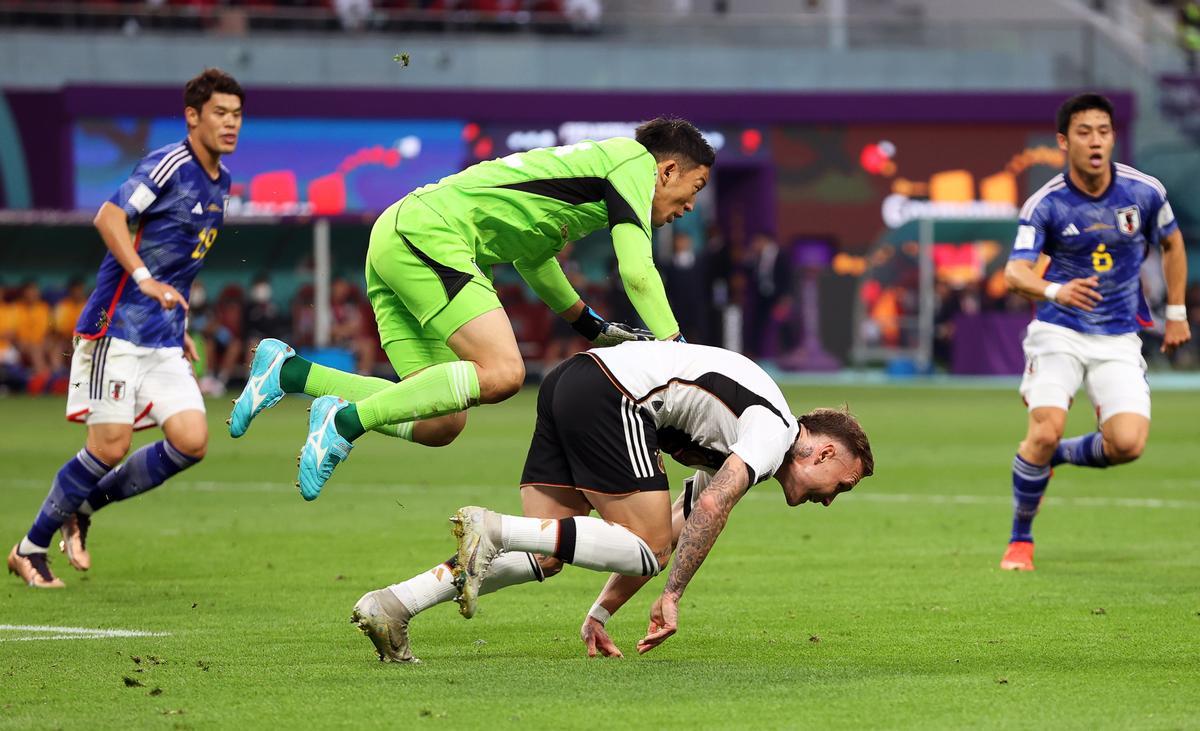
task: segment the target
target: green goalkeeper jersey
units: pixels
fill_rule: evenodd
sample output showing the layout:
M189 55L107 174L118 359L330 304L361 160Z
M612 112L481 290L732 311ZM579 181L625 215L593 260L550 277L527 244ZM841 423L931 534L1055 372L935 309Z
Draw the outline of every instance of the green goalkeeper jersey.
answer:
M558 313L572 306L578 298L554 258L565 244L605 227L611 228L621 278L631 302L656 337L665 338L679 331L652 259L651 210L657 174L656 159L638 142L629 138L614 138L598 142L587 140L565 146L536 149L477 164L410 193L434 210L474 249L476 264L485 269L493 264L511 262L545 302Z

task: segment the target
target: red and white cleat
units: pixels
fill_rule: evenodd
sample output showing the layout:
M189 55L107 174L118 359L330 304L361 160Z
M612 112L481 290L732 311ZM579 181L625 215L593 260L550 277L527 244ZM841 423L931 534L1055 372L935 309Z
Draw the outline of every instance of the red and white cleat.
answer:
M69 517L61 528L62 539L59 544L60 550L65 553L69 562L74 569L81 571L88 571L91 565L90 555L86 547L86 543L90 522L90 516L77 513Z
M19 544L14 546L8 557L7 562L9 572L20 577L24 583L35 588L64 588L65 584L53 575L49 567L47 553L35 553L24 555L19 553Z
M1034 543L1029 541L1015 541L1010 543L1000 563L1001 570L1028 571L1036 570L1033 563Z

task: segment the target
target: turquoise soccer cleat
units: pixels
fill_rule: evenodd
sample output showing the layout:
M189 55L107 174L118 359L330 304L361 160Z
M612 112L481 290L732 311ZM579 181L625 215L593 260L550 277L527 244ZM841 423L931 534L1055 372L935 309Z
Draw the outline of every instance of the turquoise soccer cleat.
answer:
M309 424L309 435L299 457L298 488L306 501L315 500L336 466L347 458L354 445L337 433L334 422L337 412L350 405L348 401L334 396L323 396L314 400L310 409Z
M283 363L289 358L295 355L295 350L285 343L276 339L268 338L261 340L253 352L254 356L250 365L249 379L235 403L228 424L231 437L238 438L245 434L251 422L260 412L272 407L282 399L285 393L280 386L280 371Z

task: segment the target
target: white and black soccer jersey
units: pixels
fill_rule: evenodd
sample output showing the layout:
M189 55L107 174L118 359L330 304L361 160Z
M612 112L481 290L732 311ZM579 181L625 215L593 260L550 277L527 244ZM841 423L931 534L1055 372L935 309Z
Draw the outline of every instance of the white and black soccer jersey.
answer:
M672 342L628 342L614 347L594 349L585 354L597 361L623 395L631 429L636 430L639 412L647 414L656 431L658 448L682 464L712 473L732 454L736 454L748 465L752 485L773 476L797 437L799 427L778 386L764 370L743 355L716 347ZM631 452L639 447L635 434L628 440Z

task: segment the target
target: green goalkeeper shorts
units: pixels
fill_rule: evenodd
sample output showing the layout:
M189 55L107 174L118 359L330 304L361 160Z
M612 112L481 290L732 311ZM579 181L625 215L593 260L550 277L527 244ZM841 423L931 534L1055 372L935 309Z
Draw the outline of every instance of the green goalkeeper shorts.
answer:
M375 315L382 346L398 375L403 377L434 364L460 360L446 344L450 336L466 323L485 313L502 307L491 282L475 264L473 247L422 200L409 196L390 206L376 221L371 231L366 266L367 295Z

